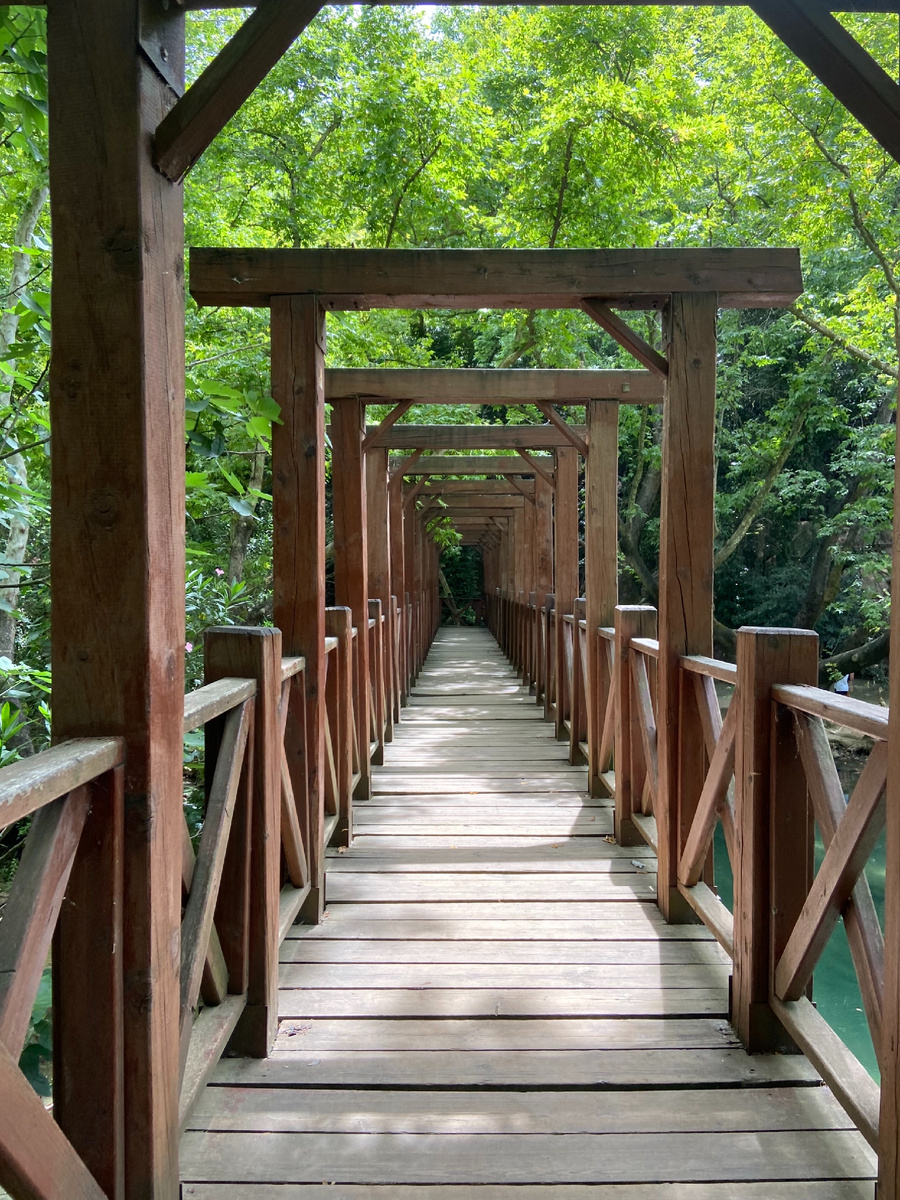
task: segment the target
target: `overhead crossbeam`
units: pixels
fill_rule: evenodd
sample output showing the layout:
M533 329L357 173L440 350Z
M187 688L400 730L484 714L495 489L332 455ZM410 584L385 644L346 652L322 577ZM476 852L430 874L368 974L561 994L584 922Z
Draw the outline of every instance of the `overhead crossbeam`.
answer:
M552 425L523 425L429 426L397 425L372 439L371 445L397 449L427 448L438 449L471 449L500 450L522 447L532 449L547 449L571 444L570 435ZM584 441L585 425L567 427L576 436ZM368 427L366 436L373 432L375 427Z
M448 479L431 481L424 490L426 494L455 495L499 495L534 494L535 486L533 479L517 479L510 474L503 479L491 480L469 479Z
M434 404L512 405L548 401L560 405L581 405L592 399L616 400L630 404L662 404L664 397L663 382L648 370L620 370L452 368L333 368L325 372L325 397L330 404L348 398L372 404L397 404L408 402Z
M717 293L720 308L784 307L794 302L803 290L798 249L713 248L591 249L387 249L195 248L190 251L191 294L200 306L268 306L275 295L317 294L326 310L383 308L506 309L581 308L582 298L601 296L618 307L659 308L672 293Z
M454 476L466 477L476 476L535 475L538 463L551 479L554 465L552 456L529 456L530 464L523 463L522 459L515 456L480 456L470 455L448 456L432 456L410 455L407 459L399 458L391 460L391 474L393 479L400 473L407 475Z

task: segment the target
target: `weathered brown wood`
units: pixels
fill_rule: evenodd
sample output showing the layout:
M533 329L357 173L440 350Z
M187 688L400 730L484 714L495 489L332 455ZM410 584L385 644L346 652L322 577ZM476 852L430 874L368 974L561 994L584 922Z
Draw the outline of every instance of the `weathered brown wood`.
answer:
M681 894L703 923L712 933L728 955L734 958L734 918L725 905L706 883L701 881L689 888L679 884Z
M579 522L578 517L578 458L575 449L567 444L558 448L556 454L556 486L554 496L554 587L556 622L557 699L556 734L558 739L565 740L564 720L568 717L568 700L565 694L565 641L563 616L571 614L579 586L578 555Z
M788 0L784 3L774 3L770 0L756 0L752 8L872 135L896 161L900 156L900 87L839 21L810 0Z
M882 1033L882 1014L885 992L884 974L886 957L886 945L868 881L864 873L855 884L850 901L845 905L842 916L860 988L861 996L876 1053L879 1057L884 1051ZM816 818L824 845L828 849L846 810L843 790L826 732L820 718L795 713L795 733Z
M190 1118L193 1109L221 1056L245 1007L246 994L228 996L220 1005L204 1008L194 1023L183 1075L179 1106L180 1124L182 1130Z
M201 838L182 925L181 948L181 1022L182 1063L186 1057L194 1008L198 996L215 910L247 740L252 726L254 700L244 702L227 716L209 794Z
M685 842L678 875L679 883L691 888L699 882L711 843L717 818L721 809L727 802L727 793L729 782L734 773L736 729L740 707L739 697L736 693L730 705L713 750L710 754L710 766L697 807L693 822Z
M144 9L110 0L88 0L84 4L55 7L48 17L48 61L51 212L56 241L52 303L54 350L50 371L50 409L57 446L51 462L54 508L51 556L53 709L54 739L117 735L127 741L123 948L127 1198L172 1197L177 1193L178 1010L178 954L180 843L182 820L182 733L184 629L184 296L182 191L152 169L149 140L177 95L139 47L139 38L165 50L174 87L183 85L184 17L177 7ZM106 897L95 898L97 916L106 911ZM87 1157L97 1149L75 1145Z
M190 732L235 708L240 702L255 695L256 689L254 680L225 677L203 686L186 695L184 699L184 733Z
M815 878L813 888L804 905L775 970L774 991L779 998L788 1001L799 999L854 887L883 829L887 752L886 743L876 743L869 757Z
M657 728L647 658L632 645L630 657L632 693L632 718L636 723L643 750L643 759L645 775L645 783L654 802L658 799L658 769Z
M37 1200L53 1197L68 1200L109 1200L60 1128L46 1111L40 1098L23 1076L7 1050L0 1044L0 1094L4 1098L0 1108L0 1185L14 1196Z
M555 410L552 404L540 400L536 405L548 420L575 448L585 460L588 454L586 441L580 436L580 432L573 427L559 414Z
M705 751L688 708L682 712L682 699L692 703L693 689L682 691L681 655L712 655L712 612L715 464L714 447L716 396L716 295L673 295L667 316L669 374L667 380L662 456L659 587L659 675L658 680L659 792L655 814L659 839L659 904L669 920L691 918L677 889L678 864L706 774Z
M324 816L325 628L325 553L324 312L314 297L284 297L272 302L272 392L281 407L282 422L273 426L272 450L273 476L273 555L274 625L282 631L284 654L305 656L305 730L289 712L285 736L285 751L295 795L308 796L308 809L301 824L309 862L311 890L303 911L304 918L315 924L324 910Z
M363 440L363 450L367 451L373 448L375 442L378 437L392 427L411 408L418 402L414 399L400 400L374 429ZM328 395L328 372L326 372L326 397L330 403L332 398ZM356 402L363 397L351 395L350 399Z
M286 728L290 727L292 707L289 699L287 714L281 713L282 669L282 635L278 629L260 628L210 629L205 636L204 653L205 678L212 680L220 676L243 676L256 681L251 737L252 741L252 776L250 939L248 1002L235 1033L234 1051L265 1058L277 1020L277 994L278 899L280 890L281 822L281 778L284 740L281 735L281 716L286 716ZM230 985L231 992L244 990Z
M792 709L825 719L873 739L885 739L888 734L888 710L875 705L823 690L815 686L775 685L772 698Z
M900 724L895 716L900 710L900 671L894 670L890 682L890 701L895 717L888 734L888 751L884 923L884 999L881 1036L878 1040L881 1050L881 1091L878 1184L880 1200L900 1200L900 1032ZM900 580L900 506L894 506L892 557L893 578ZM895 664L900 660L900 604L893 604L891 615L891 647ZM894 482L895 494L900 495L900 456L895 456Z
M267 306L274 295L316 293L328 309L388 308L579 308L584 295L620 299L657 308L660 297L671 293L718 294L721 307L775 307L792 303L803 289L797 250L725 248L710 249L550 250L358 250L230 249L206 248L191 250L191 294L200 305Z
M122 893L123 885L124 771L121 765L88 785L90 804L60 910L52 949L54 1066L53 1115L63 1132L80 1150L81 1158L109 1199L123 1196L125 1176L124 1152L126 1099L123 1058Z
M384 735L386 742L392 741L395 702L393 671L392 667L395 651L395 620L391 598L394 589L391 578L389 480L388 452L383 449L372 448L366 456L368 585L370 597L380 600L385 618L384 631L384 680L386 700Z
M601 743L608 696L612 685L607 656L597 633L599 627L613 625L618 597L618 524L617 507L618 475L618 408L595 400L588 405L587 418L590 445L585 465L585 588L588 678L587 725L589 753L588 790L593 797L607 794L599 776L606 766L601 761Z
M330 655L328 677L328 707L337 782L340 840L341 844L348 844L352 836L353 814L354 739L356 726L354 718L352 615L350 608L337 606L326 609L326 633L338 639L338 646Z
M735 938L733 990L733 1023L743 1043L752 1051L766 1051L783 1044L784 1038L769 1006L774 955L780 957L779 938L788 936L808 892L812 874L812 840L802 773L799 786L785 743L785 730L773 722L772 683L781 682L798 683L816 678L818 665L818 637L809 631L774 629L743 629L738 632L737 661L741 703L735 746L735 801L738 854L734 864ZM786 733L793 742L790 725Z
M66 793L82 786L124 761L125 739L106 737L94 738L81 738L60 743L37 755L23 759L4 768L0 780L0 828L4 828L36 811Z
M663 389L658 379L646 370L571 370L471 368L333 368L325 371L326 400L332 403L346 397L359 397L368 403L489 404L521 405L539 400L560 404L580 405L591 399L607 399L631 404L662 403Z
M583 426L568 426L564 433L554 426L538 424L518 425L422 425L403 424L395 426L376 439L373 444L394 450L422 448L440 450L460 449L473 450L505 450L521 448L545 449L572 444L572 437L580 440L585 431ZM336 425L338 416L350 401L335 406L333 419ZM429 466L427 457L422 465Z
M668 375L668 364L666 359L638 334L600 298L583 298L581 304L583 311L594 320L622 346L658 378L665 379Z
M261 0L245 22L164 117L156 129L154 139L154 161L157 168L173 182L181 179L320 10L321 5L310 0Z
M334 563L335 603L351 608L353 625L360 631L355 650L354 708L360 756L360 777L355 795L363 800L368 797L371 787L370 717L371 703L371 678L369 640L363 633L367 627L369 594L367 548L366 468L363 441L365 430L365 404L349 401L336 408L332 415L332 499L335 557Z
M84 786L42 808L33 820L0 922L0 1041L13 1056L18 1058L27 1034L33 1003L48 956L51 941L89 807L89 787Z
M499 453L491 456L477 455L456 455L450 456L430 455L420 462L422 452L410 455L407 459L391 459L391 480L398 474L442 476L494 476L498 478L507 474L530 476L539 474L537 467L542 467L551 486L553 482L553 455L529 455L517 447L516 455L510 456Z

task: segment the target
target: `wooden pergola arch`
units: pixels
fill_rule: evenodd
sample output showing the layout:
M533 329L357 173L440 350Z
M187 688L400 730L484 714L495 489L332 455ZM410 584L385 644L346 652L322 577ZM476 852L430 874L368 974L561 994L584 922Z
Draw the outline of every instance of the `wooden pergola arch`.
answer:
M76 796L85 831L71 876L54 962L58 988L55 1034L61 1047L53 1122L27 1087L4 1043L0 1059L0 1133L6 1173L45 1196L171 1200L178 1194L180 922L184 870L181 762L186 715L183 692L184 245L181 179L321 7L307 0L264 0L194 83L185 89L184 7L160 0L58 0L49 7L50 182L54 238L53 349L50 378L53 431L53 706L55 742L78 739L81 750L55 794ZM660 625L660 702L676 722L670 655L679 649L702 656L710 638L711 536L709 496L687 488L684 470L711 471L715 304L786 302L800 290L796 256L743 251L516 252L413 252L403 268L385 252L214 251L195 253L190 276L202 302L272 306L273 392L286 417L275 433L275 615L290 668L306 653L309 759L291 765L319 796L324 747L320 699L324 684L324 333L326 308L432 304L584 307L660 375L663 365L637 344L619 314L634 306L666 307L666 465ZM754 9L896 160L900 160L900 89L819 0L755 0ZM895 1052L883 1065L879 1200L900 1197L900 1060ZM900 1043L900 885L888 878L883 1024L886 1044ZM275 630L244 654L219 653L218 676L254 676L266 697L278 666ZM248 1039L264 1047L273 1027L273 968L270 943L255 949L254 978L268 981L253 999ZM900 863L900 730L892 721L888 781L888 862ZM334 406L343 452L361 462L366 431L355 405ZM671 760L672 730L660 724L659 776L672 786L697 766ZM24 816L48 800L51 786L43 776L25 780L11 811ZM341 506L342 538L365 528L363 493ZM261 752L256 764L274 797L281 761ZM265 700L263 752L279 719L297 719ZM435 288L434 254L453 255L455 277ZM864 11L897 11L887 0L847 1ZM595 528L609 528L612 516L589 497ZM894 660L900 660L900 612L894 610ZM341 585L366 604L358 575ZM900 712L900 675L895 671L891 698ZM638 261L653 262L649 276L635 276ZM662 836L660 870L672 872ZM900 539L895 539L895 578L900 578ZM98 1103L108 1116L100 1130L95 1119Z

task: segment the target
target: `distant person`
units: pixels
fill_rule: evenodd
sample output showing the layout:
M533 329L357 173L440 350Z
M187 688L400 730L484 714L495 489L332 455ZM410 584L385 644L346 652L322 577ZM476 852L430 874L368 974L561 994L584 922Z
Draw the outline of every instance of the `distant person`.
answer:
M833 685L833 689L837 694L844 695L849 695L852 690L852 685L854 678L854 673L851 672L843 676Z

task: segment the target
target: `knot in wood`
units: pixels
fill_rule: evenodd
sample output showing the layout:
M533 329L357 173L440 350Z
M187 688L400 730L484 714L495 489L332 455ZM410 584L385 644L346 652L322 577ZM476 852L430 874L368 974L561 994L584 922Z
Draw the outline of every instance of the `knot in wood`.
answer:
M120 513L119 498L117 493L108 489L98 489L89 494L87 505L87 516L89 523L106 530L111 530L118 524Z

